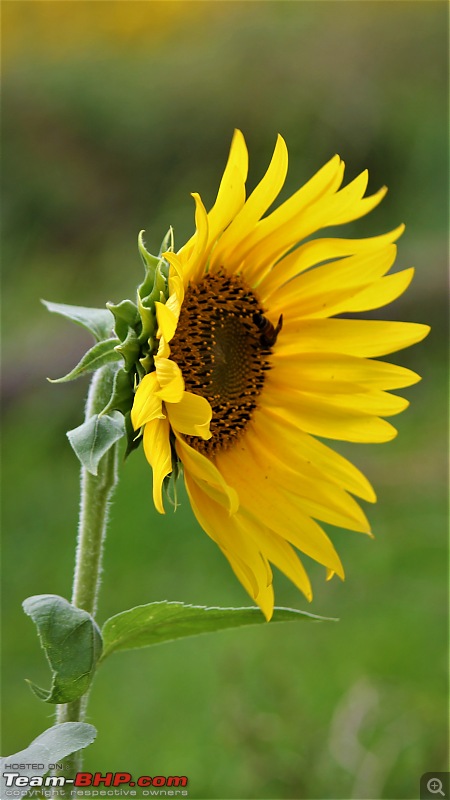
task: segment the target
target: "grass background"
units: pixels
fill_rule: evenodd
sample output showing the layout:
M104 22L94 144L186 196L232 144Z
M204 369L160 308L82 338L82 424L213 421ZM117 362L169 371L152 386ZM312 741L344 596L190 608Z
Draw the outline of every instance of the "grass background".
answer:
M399 438L387 445L340 447L370 476L380 499L369 511L376 541L341 530L331 532L346 567L347 582L323 582L323 570L311 563L315 595L311 611L341 618L337 624L264 626L169 644L151 650L117 655L101 669L92 694L88 718L100 731L85 759L86 770L188 775L191 797L206 800L333 798L417 798L420 774L447 768L446 397L447 112L446 69L448 7L445 2L146 2L3 0L3 168L4 194L3 280L4 445L3 562L3 753L20 751L52 721L52 710L31 695L24 678L48 686L48 673L30 621L21 610L22 599L36 593L70 594L78 499L78 468L64 433L81 422L86 383L52 386L44 379L66 373L89 344L87 335L43 310L38 298L90 306L131 296L142 275L135 238L142 227L154 251L171 223L179 247L193 228L192 190L211 204L235 126L243 130L250 148L250 187L264 174L278 130L286 137L291 157L285 198L337 151L346 160L348 180L368 166L371 191L386 183L391 190L379 210L345 230L345 236L372 235L407 222L397 265L417 267L416 278L407 295L381 315L433 324L428 340L394 359L422 373L424 381L406 392L413 405L398 421ZM247 598L222 556L197 525L185 499L179 513L160 518L151 505L151 473L140 451L127 460L112 510L99 620L136 604L165 599L212 605L245 605ZM283 576L277 576L277 604L302 608L307 605Z

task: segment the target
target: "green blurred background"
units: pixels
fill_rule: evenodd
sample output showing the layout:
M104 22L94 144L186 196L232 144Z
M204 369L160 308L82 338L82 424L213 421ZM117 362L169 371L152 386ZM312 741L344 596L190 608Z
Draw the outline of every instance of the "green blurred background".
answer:
M100 729L96 743L85 752L87 770L189 776L191 797L213 800L328 798L416 798L422 772L446 769L447 739L446 428L447 8L446 2L18 2L5 0L3 11L4 347L4 500L3 753L20 751L52 721L52 710L30 694L25 677L48 686L48 672L31 623L21 610L21 600L36 593L70 594L78 502L78 467L64 433L81 422L86 382L52 386L45 379L66 373L90 343L84 332L45 311L38 298L88 306L132 296L142 273L136 245L137 232L145 227L148 246L154 251L171 223L179 246L192 231L194 190L210 205L223 168L234 126L243 129L251 152L250 187L263 175L278 131L285 135L291 155L285 198L337 151L346 160L348 180L368 166L371 191L386 183L391 192L372 216L342 230L342 235L373 235L405 221L408 229L400 243L398 267L417 266L416 278L406 297L381 313L387 317L433 323L433 332L424 343L392 359L416 369L425 379L407 393L413 405L398 421L400 435L392 444L339 447L365 471L378 490L379 504L368 509L376 541L342 530L331 532L346 567L347 581L324 583L323 569L310 564L316 596L310 611L340 617L339 624L284 625L228 632L116 656L101 670L92 693L88 719ZM248 599L219 552L197 525L185 499L178 513L161 518L151 508L151 473L140 450L125 463L112 509L99 620L134 605L164 599L211 605L244 605ZM289 583L277 575L277 604L306 609L306 602Z

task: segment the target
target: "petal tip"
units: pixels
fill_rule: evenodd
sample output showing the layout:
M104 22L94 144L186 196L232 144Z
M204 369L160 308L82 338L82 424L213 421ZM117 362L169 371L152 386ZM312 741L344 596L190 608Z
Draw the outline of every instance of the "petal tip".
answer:
M427 337L431 330L431 326L426 324L419 324L419 326L422 330L422 334L419 340L417 341L421 341Z

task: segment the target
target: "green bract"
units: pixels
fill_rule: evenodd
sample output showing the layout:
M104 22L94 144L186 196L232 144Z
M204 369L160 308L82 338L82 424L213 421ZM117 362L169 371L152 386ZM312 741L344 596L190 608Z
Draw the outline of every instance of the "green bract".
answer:
M106 366L114 371L113 389L106 406L98 416L103 433L103 451L97 453L99 443L98 426L92 425L92 440L85 437L90 435L89 431L84 431L83 452L91 450L92 463L97 463L104 451L104 442L109 439L116 442L118 433L117 420L111 412L120 412L124 417L124 431L128 437L126 455L139 444L140 439L132 428L130 414L136 386L143 376L154 369L154 356L158 348L155 302L166 303L169 291L168 283L169 265L162 254L173 250L173 232L170 228L161 245L159 256L154 256L147 251L141 230L138 239L138 247L145 269L144 279L138 288L135 302L127 299L116 304L108 302L105 309L91 308L60 304L43 301L49 311L59 314L80 325L93 334L96 341L69 373L53 382L67 382ZM80 460L80 448L75 448L73 443L77 440L77 429L68 433L70 442ZM86 468L86 458L82 462Z

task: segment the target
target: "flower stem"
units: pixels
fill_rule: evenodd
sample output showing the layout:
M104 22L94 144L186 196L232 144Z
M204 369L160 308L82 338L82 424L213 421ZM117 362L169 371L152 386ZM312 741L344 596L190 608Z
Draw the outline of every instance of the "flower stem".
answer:
M101 578L101 566L103 546L108 519L108 505L117 482L117 446L113 445L106 453L99 462L97 475L93 475L84 468L81 469L81 499L78 538L72 598L72 604L87 611L94 616L96 612ZM106 367L96 373L91 383L86 406L86 419L101 412L110 398L114 373L110 368Z
M118 477L118 442L105 453L99 462L97 475L90 474L83 466L81 472L81 491L79 521L72 599L72 604L85 610L93 616L96 614L101 579L103 544L105 539L108 519L108 508ZM114 370L107 366L95 372L90 385L86 406L85 420L102 411L110 399L114 374ZM86 713L87 695L69 703L57 706L57 722L82 721ZM81 750L66 760L65 777L72 777L81 767Z

